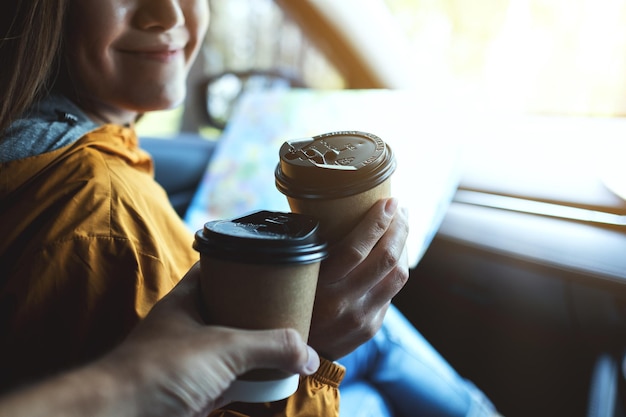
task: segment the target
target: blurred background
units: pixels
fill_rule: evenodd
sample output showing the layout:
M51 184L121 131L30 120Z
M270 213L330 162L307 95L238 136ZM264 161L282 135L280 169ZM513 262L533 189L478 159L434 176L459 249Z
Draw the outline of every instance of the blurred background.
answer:
M412 61L415 86L427 89L426 93L431 94L452 89L466 91L478 101L488 100L506 108L540 113L611 116L626 114L626 0L368 0L350 12L355 22L368 4L383 3L391 13L397 31L404 37L405 58ZM208 76L227 71L278 69L298 77L309 87L324 89L351 88L337 64L326 58L323 46L318 45L274 0L210 0L212 14L209 34L202 52L203 64L199 71ZM139 125L140 133L164 135L180 129L182 112L181 108L165 114L153 114Z

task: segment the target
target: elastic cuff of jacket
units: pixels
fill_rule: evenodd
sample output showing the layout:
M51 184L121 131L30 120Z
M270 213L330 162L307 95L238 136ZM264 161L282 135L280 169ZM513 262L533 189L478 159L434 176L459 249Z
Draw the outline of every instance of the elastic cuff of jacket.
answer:
M346 370L343 366L335 362L332 362L323 358L320 358L320 366L317 372L309 377L319 382L330 386L333 388L338 388L345 375Z

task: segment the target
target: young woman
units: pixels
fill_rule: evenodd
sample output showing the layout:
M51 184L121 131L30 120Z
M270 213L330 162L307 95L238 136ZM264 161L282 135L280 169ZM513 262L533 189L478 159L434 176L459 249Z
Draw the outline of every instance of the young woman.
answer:
M94 359L117 345L199 258L191 246L193 238L169 204L165 192L153 181L151 157L140 149L132 124L141 113L178 106L186 96L185 79L205 34L209 18L207 0L19 0L9 5L0 18L0 85L3 99L0 110L0 236L0 389L7 390L24 382ZM408 269L401 259L407 232L406 214L393 198L378 202L353 232L338 244L322 266L309 343L323 357L317 373L304 378L297 393L286 401L262 405L231 404L214 415L337 415L339 387L346 365L349 374L342 392L346 412L353 405L373 406L360 399L365 392L379 404L382 413L466 416L492 415L494 409L481 392L459 377L389 303L408 279ZM357 387L358 401L351 401L350 387Z

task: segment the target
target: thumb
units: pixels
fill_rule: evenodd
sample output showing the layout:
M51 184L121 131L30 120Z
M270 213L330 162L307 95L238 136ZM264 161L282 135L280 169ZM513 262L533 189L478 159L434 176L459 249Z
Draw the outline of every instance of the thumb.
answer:
M247 340L243 343L244 349L242 353L243 362L246 369L241 369L242 373L253 369L264 368L279 369L291 373L303 375L309 375L315 373L320 365L320 359L317 353L303 341L299 333L293 329L275 329L271 330L248 331Z

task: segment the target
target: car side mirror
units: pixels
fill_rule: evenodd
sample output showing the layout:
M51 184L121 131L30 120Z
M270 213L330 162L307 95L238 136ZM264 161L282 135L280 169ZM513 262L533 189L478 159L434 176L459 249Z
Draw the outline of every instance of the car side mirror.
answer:
M220 130L225 128L240 97L247 91L265 90L274 89L307 88L301 78L290 72L279 70L251 70L249 71L225 71L207 79L203 85L204 93L204 104L209 125Z

